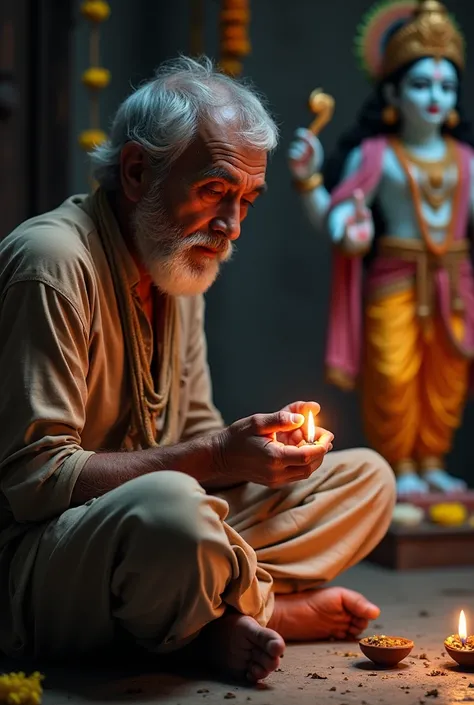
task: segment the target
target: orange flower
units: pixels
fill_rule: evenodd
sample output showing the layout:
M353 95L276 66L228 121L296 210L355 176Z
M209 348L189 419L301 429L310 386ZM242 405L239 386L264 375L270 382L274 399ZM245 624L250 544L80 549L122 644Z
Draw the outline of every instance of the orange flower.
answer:
M234 59L222 58L219 64L220 70L224 73L230 76L235 77L240 75L242 71L242 63L239 61Z
M221 46L221 50L223 54L231 54L239 56L248 56L251 52L251 48L249 40L228 40L222 42Z
M242 25L231 24L226 26L222 27L221 32L221 36L223 40L247 40L247 30L246 26Z
M223 0L223 9L248 9L249 5L249 0Z
M221 23L248 23L250 19L250 12L245 9L230 9L228 10L222 10L220 14L220 19Z

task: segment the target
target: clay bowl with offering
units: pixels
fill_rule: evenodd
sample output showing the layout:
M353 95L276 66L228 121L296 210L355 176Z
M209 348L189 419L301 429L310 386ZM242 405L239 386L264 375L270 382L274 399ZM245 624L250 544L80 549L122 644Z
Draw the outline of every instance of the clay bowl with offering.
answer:
M450 657L460 665L465 667L474 668L474 636L469 636L463 643L458 635L452 635L445 640L444 645L446 650Z
M375 635L373 636L365 637L359 641L359 647L366 657L377 664L385 666L395 666L409 655L414 646L414 642L406 638L395 636Z

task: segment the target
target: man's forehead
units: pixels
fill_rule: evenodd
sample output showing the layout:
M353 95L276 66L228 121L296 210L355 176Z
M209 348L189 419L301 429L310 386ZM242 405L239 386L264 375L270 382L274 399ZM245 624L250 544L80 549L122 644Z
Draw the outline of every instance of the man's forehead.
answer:
M251 179L250 182L244 178L242 178L242 174L237 171L229 169L228 165L220 166L211 165L211 166L197 173L194 181L206 181L214 179L219 180L223 180L232 185L238 187L244 185L253 191L260 193L264 193L267 189L267 185L264 181L265 169L250 174Z
M260 174L264 176L267 163L267 154L265 150L255 148L239 140L231 130L224 129L220 130L207 128L199 131L195 139L183 155L188 167L197 175L209 171L216 170L216 175L219 169L242 170L256 176Z
M216 121L212 120L203 125L199 130L198 135L207 149L210 156L213 156L216 152L220 154L227 151L229 155L238 154L245 154L247 159L266 164L267 155L265 150L254 147L245 142L239 137L240 127L239 123L235 120L230 120L227 122Z

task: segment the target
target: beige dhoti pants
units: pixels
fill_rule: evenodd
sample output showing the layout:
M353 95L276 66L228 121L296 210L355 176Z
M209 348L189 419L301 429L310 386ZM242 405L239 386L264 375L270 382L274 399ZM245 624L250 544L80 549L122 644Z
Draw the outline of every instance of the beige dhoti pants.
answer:
M10 608L22 612L12 624L23 624L21 639L12 634L11 645L3 634L1 646L13 656L31 652L37 655L53 656L85 652L112 645L118 630L133 642L158 652L176 650L193 638L207 623L221 616L229 606L266 624L272 613L275 593L298 591L319 586L365 557L382 538L390 521L395 495L393 472L381 457L369 449L329 453L322 467L306 480L272 490L256 484L245 484L213 496L207 494L193 478L181 473L166 471L153 473L127 483L117 489L78 508L71 508L45 527L30 565L18 559L22 546L18 546L10 568ZM15 588L23 585L23 605L19 605Z

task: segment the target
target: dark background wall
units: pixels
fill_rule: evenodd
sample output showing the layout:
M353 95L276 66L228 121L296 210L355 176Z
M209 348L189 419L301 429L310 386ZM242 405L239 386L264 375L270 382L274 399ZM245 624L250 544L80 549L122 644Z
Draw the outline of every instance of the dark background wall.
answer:
M347 395L325 384L323 377L323 358L329 294L330 245L323 234L315 232L305 218L290 183L285 154L294 129L312 120L306 104L310 91L319 85L336 98L336 111L332 122L321 135L327 154L344 128L348 127L370 88L353 55L353 34L363 14L372 4L367 0L293 0L253 0L251 31L253 51L245 64L245 72L266 96L281 128L281 143L268 168L269 191L247 218L235 256L207 296L209 356L214 382L215 399L228 422L250 413L275 410L293 399L316 399L322 404L322 422L336 433L337 449L364 443L356 394ZM113 14L103 28L103 64L112 70L112 84L103 95L102 112L104 127L121 99L162 60L189 51L189 1L115 0L112 4ZM75 33L73 140L87 124L85 93L79 83L79 74L87 65L87 26L79 19ZM454 473L474 480L474 452L468 433L474 426L474 407L468 407L463 428L458 434L452 460ZM219 2L206 0L206 53L215 57L217 48ZM449 6L466 32L468 48L474 38L474 25L468 19L473 0L452 0ZM75 145L70 184L76 192L87 188L87 172L83 155ZM468 58L466 85L466 111L474 117L474 97L469 90L474 73L474 51Z

